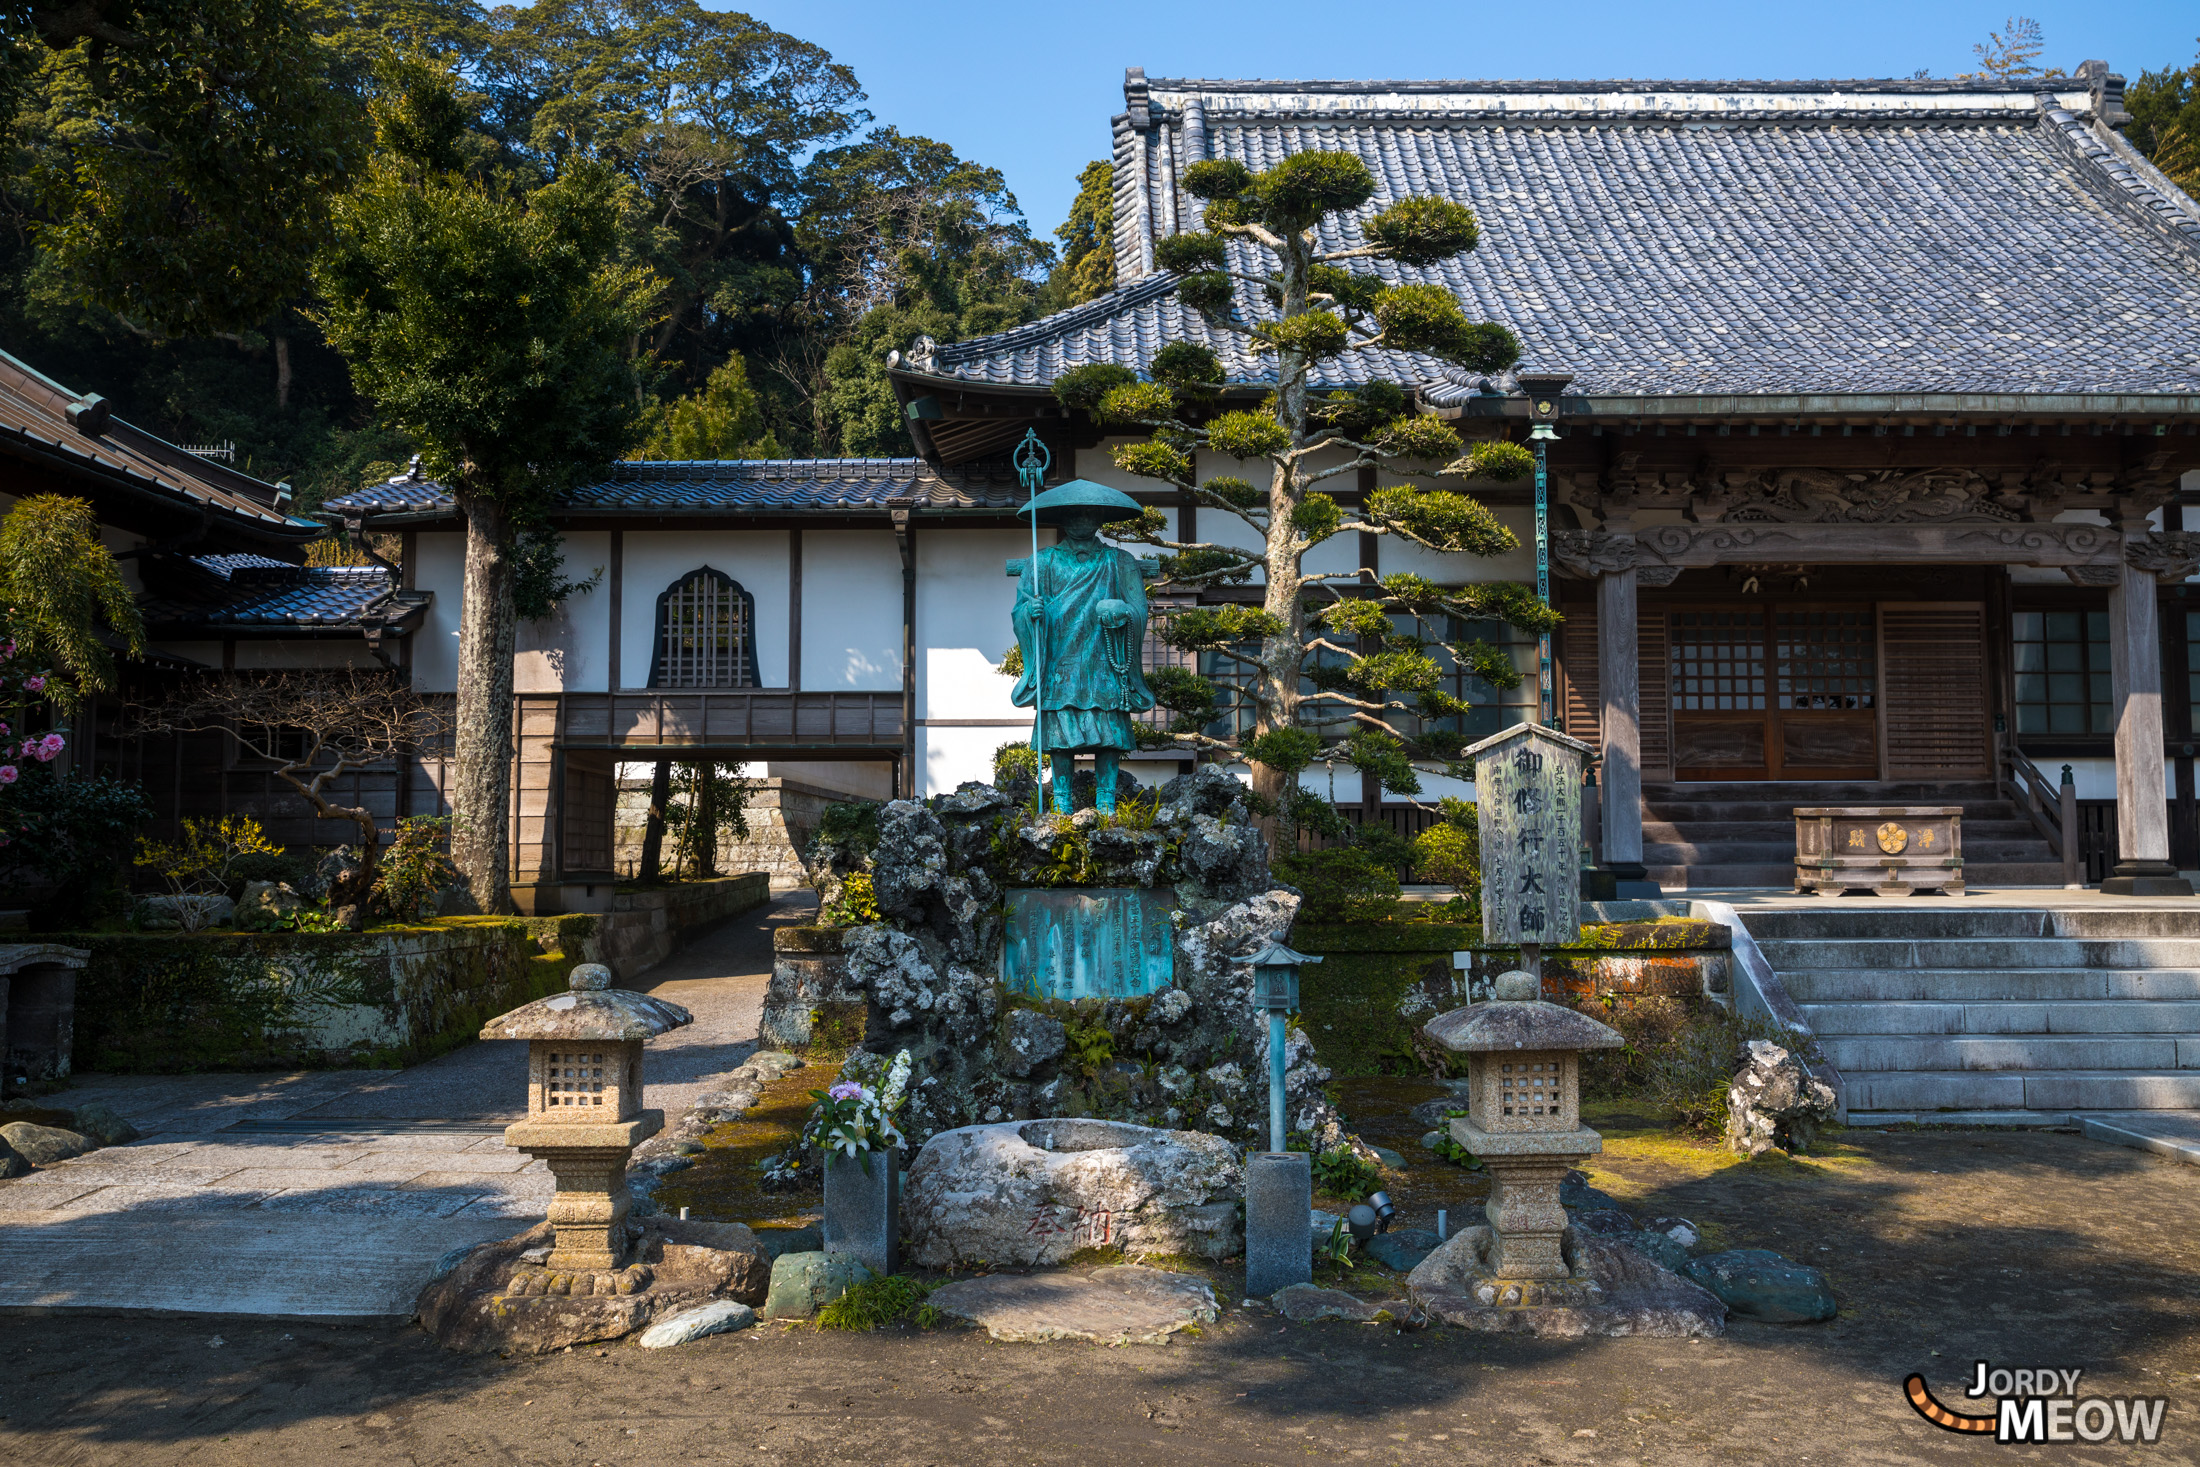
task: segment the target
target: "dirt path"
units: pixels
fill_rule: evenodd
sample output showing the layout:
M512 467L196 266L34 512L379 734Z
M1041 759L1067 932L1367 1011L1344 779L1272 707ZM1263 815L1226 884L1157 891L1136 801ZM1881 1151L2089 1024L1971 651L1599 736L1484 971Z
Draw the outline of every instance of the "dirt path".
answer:
M1720 1341L1529 1342L1341 1324L1286 1326L1264 1311L1230 1310L1221 1326L1165 1347L1003 1346L975 1335L894 1328L864 1337L773 1326L661 1353L623 1346L513 1362L446 1356L408 1327L73 1315L10 1322L0 1353L0 1459L36 1463L440 1463L473 1460L615 1466L680 1462L990 1464L1123 1462L1866 1463L2027 1460L2192 1462L2200 1451L2200 1170L2061 1133L1850 1133L1824 1160L1727 1165L1715 1153L1651 1138L1615 1139L1595 1180L1645 1211L1681 1211L1718 1226L1727 1244L1773 1246L1828 1268L1844 1307L1830 1326L1737 1325ZM1977 1356L2017 1366L2084 1368L2083 1392L2168 1396L2171 1410L2159 1446L2015 1448L1956 1438L1920 1421L1899 1396L1903 1374L1923 1368L1946 1401ZM1370 1272L1360 1285L1376 1293L1393 1284Z

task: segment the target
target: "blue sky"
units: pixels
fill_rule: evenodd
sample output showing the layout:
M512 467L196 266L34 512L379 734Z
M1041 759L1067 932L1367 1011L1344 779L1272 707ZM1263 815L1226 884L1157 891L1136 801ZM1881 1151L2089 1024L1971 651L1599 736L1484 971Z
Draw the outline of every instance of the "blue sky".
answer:
M1003 3L993 0L754 0L736 5L704 0L712 8L739 8L782 30L822 45L857 71L878 120L950 143L964 156L1001 168L1034 227L1044 235L1065 217L1079 167L1108 153L1108 119L1122 107L1122 70L1138 64L1151 76L1317 78L1758 78L1906 76L1922 66L1943 77L1972 69L1972 45L2003 25L2011 0L1985 5L1854 0L1826 7L1784 3L1611 3L1607 0L1511 6L1420 0L1233 0L1229 3ZM2067 68L2097 56L2133 79L2144 69L2192 62L2200 29L2200 4L2162 0L2017 1L2044 26L2047 64Z

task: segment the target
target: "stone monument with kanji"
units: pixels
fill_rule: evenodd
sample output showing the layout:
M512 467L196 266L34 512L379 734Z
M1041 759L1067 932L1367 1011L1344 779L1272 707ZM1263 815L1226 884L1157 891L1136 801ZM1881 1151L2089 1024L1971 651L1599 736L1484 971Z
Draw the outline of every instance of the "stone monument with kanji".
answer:
M1584 767L1594 751L1584 742L1536 724L1518 724L1476 744L1462 753L1474 763L1481 855L1483 937L1488 946L1519 945L1524 970L1540 979L1542 948L1576 941L1579 931L1581 808Z

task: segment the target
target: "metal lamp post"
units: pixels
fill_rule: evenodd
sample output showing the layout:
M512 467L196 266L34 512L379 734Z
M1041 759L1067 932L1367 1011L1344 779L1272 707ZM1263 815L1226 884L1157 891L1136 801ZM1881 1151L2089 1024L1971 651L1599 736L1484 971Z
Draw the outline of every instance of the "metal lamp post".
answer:
M1308 1154L1287 1152L1284 1088L1287 1017L1299 1007L1299 968L1322 959L1295 952L1275 937L1250 959L1253 974L1255 1007L1268 1014L1270 1037L1270 1151L1247 1155L1245 1172L1247 1295L1264 1298L1287 1286L1311 1281L1311 1159Z
M1284 1083L1288 1016L1299 1009L1299 966L1324 961L1319 957L1300 954L1278 940L1272 940L1251 960L1255 982L1255 1003L1269 1018L1270 1151L1277 1153L1285 1151L1286 1132Z
M1515 377L1529 398L1530 435L1535 461L1534 496L1536 568L1536 587L1539 600L1547 607L1551 604L1547 451L1547 443L1560 437L1556 427L1562 389L1573 380L1571 373L1522 373ZM1550 634L1546 631L1538 638L1539 720L1546 727L1557 727Z

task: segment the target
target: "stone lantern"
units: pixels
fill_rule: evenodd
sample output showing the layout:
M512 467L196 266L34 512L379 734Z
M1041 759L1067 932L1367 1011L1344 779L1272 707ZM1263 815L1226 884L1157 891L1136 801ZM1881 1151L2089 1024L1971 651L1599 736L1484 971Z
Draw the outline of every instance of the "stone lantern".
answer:
M482 1039L521 1039L530 1046L527 1118L506 1127L506 1144L545 1161L557 1182L549 1213L556 1240L547 1265L558 1270L613 1270L627 1262L626 1218L631 1204L624 1176L633 1147L662 1129L662 1111L643 1109L643 1048L647 1039L693 1022L683 1007L630 991L613 989L610 969L595 963L573 968L567 992L537 1000L490 1021L479 1033Z
M1428 1023L1427 1032L1448 1049L1469 1055L1469 1115L1452 1121L1451 1137L1481 1160L1493 1181L1485 1215L1495 1237L1494 1274L1507 1280L1556 1280L1571 1276L1562 1252L1566 1218L1558 1196L1565 1172L1584 1157L1601 1151L1601 1137L1579 1120L1579 1052L1618 1046L1625 1042L1615 1030L1579 1012L1539 1000L1539 980L1521 971L1499 976L1494 1000L1453 1010Z

